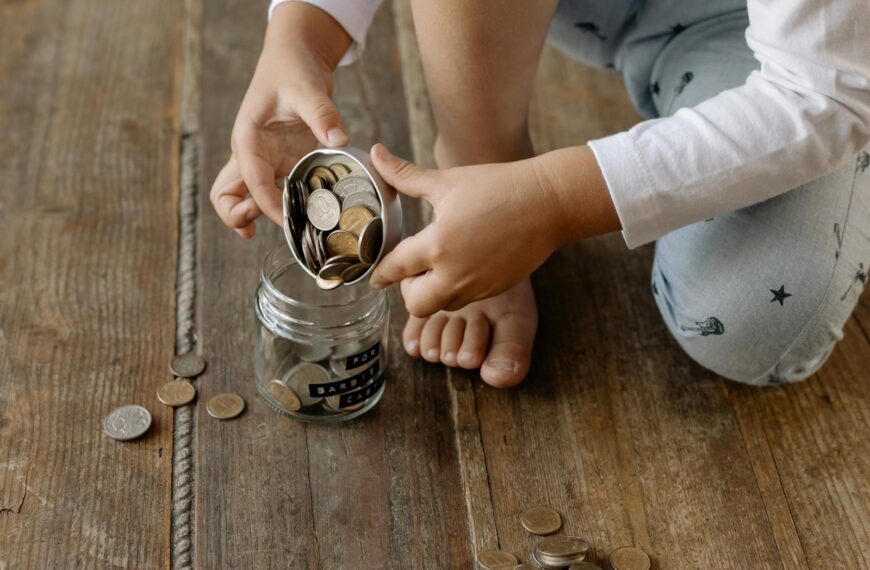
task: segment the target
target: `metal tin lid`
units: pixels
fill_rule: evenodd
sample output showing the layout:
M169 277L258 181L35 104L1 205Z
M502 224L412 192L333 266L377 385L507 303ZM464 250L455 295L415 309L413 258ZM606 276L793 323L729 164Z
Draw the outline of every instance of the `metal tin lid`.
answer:
M397 192L382 179L374 167L368 153L353 147L316 149L300 159L284 180L283 197L285 238L298 264L324 289L330 289L343 284L352 285L367 279L378 262L398 244L402 237L403 224L401 204Z

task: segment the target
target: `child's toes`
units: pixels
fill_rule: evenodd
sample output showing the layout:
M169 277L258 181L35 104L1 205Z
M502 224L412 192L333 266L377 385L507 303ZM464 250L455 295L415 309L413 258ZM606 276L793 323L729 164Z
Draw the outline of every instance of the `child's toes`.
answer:
M536 327L534 322L517 314L505 314L494 324L492 345L481 368L481 377L490 385L503 388L510 387L518 383L525 377L529 368L533 341Z
M453 367L457 365L457 355L462 342L466 325L465 319L457 315L452 315L443 330L441 340L441 360L445 365Z
M423 329L420 339L420 351L423 358L430 362L439 362L441 353L440 344L443 330L448 321L448 317L443 313L437 313L429 318Z
M481 366L486 349L489 343L490 327L488 320L480 313L468 318L466 323L463 340L458 352L457 359L457 363L462 367L468 369L475 369Z
M420 357L420 337L423 329L428 319L409 316L403 332L403 342L406 352L411 356L415 358Z

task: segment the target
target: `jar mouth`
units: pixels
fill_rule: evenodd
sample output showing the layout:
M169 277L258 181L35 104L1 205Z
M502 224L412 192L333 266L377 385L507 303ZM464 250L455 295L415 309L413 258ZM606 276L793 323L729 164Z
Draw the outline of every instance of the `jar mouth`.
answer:
M316 286L315 281L308 276L304 269L293 257L286 244L282 244L275 247L266 255L261 268L261 284L269 296L284 304L302 309L336 309L345 307L349 304L364 304L368 301L372 301L381 292L370 288L367 283L342 286L330 291L323 291ZM294 270L302 273L308 286L299 288L296 297L290 295L278 285L277 281L282 277L291 274ZM307 299L297 297L307 296Z

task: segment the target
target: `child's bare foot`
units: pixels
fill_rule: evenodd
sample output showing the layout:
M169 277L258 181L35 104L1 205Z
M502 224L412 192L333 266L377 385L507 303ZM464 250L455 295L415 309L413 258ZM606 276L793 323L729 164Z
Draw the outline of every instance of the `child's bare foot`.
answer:
M528 277L501 295L472 303L457 311L441 311L428 318L418 318L410 316L404 330L403 341L407 352L414 357L421 357L431 362L441 362L448 366L458 366L468 369L480 368L482 380L495 387L510 387L522 381L529 369L532 348L538 320L538 314L530 281Z

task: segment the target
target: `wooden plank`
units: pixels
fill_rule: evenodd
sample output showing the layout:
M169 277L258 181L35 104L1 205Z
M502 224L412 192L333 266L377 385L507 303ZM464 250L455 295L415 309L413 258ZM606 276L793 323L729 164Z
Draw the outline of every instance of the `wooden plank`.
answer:
M535 504L548 504L563 512L565 530L590 539L597 561L603 564L612 548L634 543L654 555L657 568L738 568L750 559L754 568L780 568L779 557L741 433L719 380L688 362L670 338L656 310L648 287L652 248L627 251L619 236L614 235L575 245L556 253L534 277L542 317L532 372L522 387L505 393L476 384L477 403L501 547L525 556L536 542L517 522L523 510ZM588 70L548 50L542 62L530 119L538 152L578 143L628 126L637 119L627 101L618 75Z
M172 411L156 402L156 387L170 378L166 365L173 354L177 206L177 70L180 40L180 6L170 1L121 3L42 1L5 3L0 6L0 126L0 235L0 527L0 568L159 567L167 565ZM102 417L118 405L140 402L153 413L154 425L149 434L135 442L117 443L102 434Z
M387 391L377 410L349 424L329 426L303 425L273 413L255 395L249 352L252 324L249 301L265 250L283 241L279 229L261 222L254 242L243 242L217 221L203 192L202 263L202 343L211 363L203 381L203 398L224 389L242 393L250 404L242 419L219 425L200 411L197 420L197 564L204 567L389 568L470 566L462 497L451 425L438 419L447 415L449 402L443 370L414 363L401 351L400 337L405 316L397 292L393 292ZM245 2L227 0L206 5L204 37L203 118L205 154L204 189L208 186L225 159L233 117L250 76L262 36L262 13L254 13ZM407 118L391 11L380 10L363 61L337 73L335 93L353 144L364 149L380 139L400 154L410 154ZM410 230L420 226L415 207L407 209ZM243 324L228 330L227 322Z

